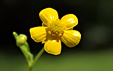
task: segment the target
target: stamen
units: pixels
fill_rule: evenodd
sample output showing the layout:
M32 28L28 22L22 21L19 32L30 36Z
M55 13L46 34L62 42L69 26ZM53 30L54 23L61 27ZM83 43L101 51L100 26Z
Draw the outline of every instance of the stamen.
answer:
M52 34L52 36L55 36L55 34Z
M63 24L62 23L60 20L55 20L57 21L51 21L53 22L49 23L48 28L48 34L53 35L51 36L61 37L63 34L64 28L65 30L65 25Z
M58 34L59 38L62 34L60 34L62 33Z
M58 32L55 33L58 34Z
M51 31L48 31L49 34L51 34Z

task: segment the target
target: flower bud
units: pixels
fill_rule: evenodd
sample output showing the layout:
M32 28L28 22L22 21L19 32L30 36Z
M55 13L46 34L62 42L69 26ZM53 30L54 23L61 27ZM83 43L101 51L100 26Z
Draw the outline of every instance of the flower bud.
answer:
M25 44L25 43L27 40L27 36L23 34L21 34L16 38L16 42L18 46L20 46L24 44Z

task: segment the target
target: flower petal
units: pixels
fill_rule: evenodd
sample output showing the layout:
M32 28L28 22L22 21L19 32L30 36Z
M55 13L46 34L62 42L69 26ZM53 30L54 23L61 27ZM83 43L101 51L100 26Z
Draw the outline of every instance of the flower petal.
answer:
M58 19L58 14L56 10L52 8L46 8L42 10L41 10L39 14L39 16L43 23L46 25L49 24L47 23L55 20Z
M68 31L64 31L64 33L62 37L61 38L62 42L69 47L73 47L77 45L79 44L77 43L79 43L81 39L81 35L79 31L73 30L66 30Z
M32 27L34 28L30 28L30 34L32 39L36 42L41 42L45 40L46 38L46 27Z
M59 55L61 52L61 41L59 40L60 41L54 40L47 40L47 41L44 46L45 51L48 53L55 55Z
M64 16L61 18L61 21L66 25L66 29L70 29L77 25L78 23L78 18L73 14L68 14Z

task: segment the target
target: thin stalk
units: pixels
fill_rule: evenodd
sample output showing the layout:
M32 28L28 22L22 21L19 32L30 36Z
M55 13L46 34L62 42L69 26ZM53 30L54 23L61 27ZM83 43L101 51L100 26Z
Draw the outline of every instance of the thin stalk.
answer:
M29 65L29 71L33 70L32 69L32 68L37 61L43 53L44 51L44 47L43 47L38 54L37 54L32 63L30 67Z

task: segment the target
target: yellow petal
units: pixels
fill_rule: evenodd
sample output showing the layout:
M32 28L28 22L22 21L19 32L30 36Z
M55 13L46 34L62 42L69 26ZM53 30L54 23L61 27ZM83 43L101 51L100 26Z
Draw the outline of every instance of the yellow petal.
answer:
M32 39L36 42L41 42L45 40L46 38L46 27L32 27L34 28L30 28L30 34Z
M77 25L78 23L78 18L73 14L68 14L64 16L61 18L61 21L66 25L66 29L70 29Z
M39 16L43 23L46 25L49 24L47 23L55 20L58 19L58 14L56 10L51 8L46 8L42 10L41 10L39 14Z
M49 40L45 43L44 48L47 53L49 53L55 55L59 55L61 52L61 41L59 40L60 41L53 40Z
M73 30L66 30L68 31L64 31L64 33L62 37L61 38L62 42L69 47L73 47L77 45L79 44L77 43L79 43L81 39L81 35L79 31Z

